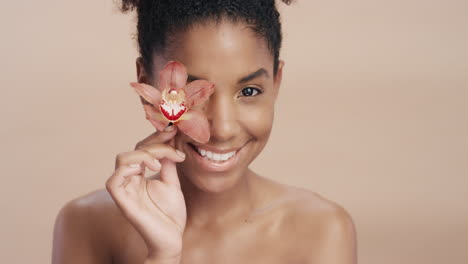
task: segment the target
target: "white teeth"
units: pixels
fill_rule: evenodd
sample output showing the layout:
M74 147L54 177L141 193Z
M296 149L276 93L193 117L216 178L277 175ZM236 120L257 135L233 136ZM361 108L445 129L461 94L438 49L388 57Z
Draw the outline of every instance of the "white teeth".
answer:
M236 153L236 151L234 151L227 153L222 154L220 153L216 153L202 149L198 148L197 149L200 154L201 155L206 158L213 161L225 161L233 157Z

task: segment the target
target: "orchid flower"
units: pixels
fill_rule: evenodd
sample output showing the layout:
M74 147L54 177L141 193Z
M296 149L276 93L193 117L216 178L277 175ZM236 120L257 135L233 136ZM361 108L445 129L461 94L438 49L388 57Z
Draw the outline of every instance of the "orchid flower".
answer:
M143 105L146 117L157 130L162 131L171 123L175 125L184 133L196 141L202 143L208 142L210 137L210 133L208 121L205 115L201 110L192 107L204 103L214 91L214 84L205 80L195 80L187 84L188 75L185 66L181 63L174 61L170 61L159 73L158 89L147 84L131 82L130 84L141 97L149 103Z

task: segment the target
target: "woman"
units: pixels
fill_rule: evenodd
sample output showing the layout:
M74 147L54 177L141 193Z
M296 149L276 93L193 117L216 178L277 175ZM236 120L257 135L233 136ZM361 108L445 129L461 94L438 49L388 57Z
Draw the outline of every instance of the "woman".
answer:
M157 107L149 94L156 94L154 86L161 91L164 84L185 87L202 78L211 89L204 103L194 109L204 116L200 124L205 120L209 135L196 128L188 129L182 121L156 132L139 142L134 151L117 154L115 171L106 183L106 190L99 190L71 201L64 206L57 217L54 233L53 263L290 263L330 263L349 264L357 262L354 224L345 209L311 191L275 182L259 175L249 169L249 165L263 149L271 133L274 107L281 81L284 62L278 59L281 42L281 26L274 0L226 1L183 1L123 0L122 11L138 10L138 38L141 57L136 60L138 84L132 85L140 94L148 119L158 127L151 115ZM159 173L148 179L143 176L146 168Z

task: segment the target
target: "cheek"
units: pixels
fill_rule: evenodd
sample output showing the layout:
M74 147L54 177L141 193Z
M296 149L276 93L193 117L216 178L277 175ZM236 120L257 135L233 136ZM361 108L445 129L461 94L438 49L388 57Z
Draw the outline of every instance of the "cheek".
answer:
M256 138L261 141L267 139L271 131L273 123L274 115L274 105L270 103L261 103L253 105L244 106L241 111L241 122L248 133Z

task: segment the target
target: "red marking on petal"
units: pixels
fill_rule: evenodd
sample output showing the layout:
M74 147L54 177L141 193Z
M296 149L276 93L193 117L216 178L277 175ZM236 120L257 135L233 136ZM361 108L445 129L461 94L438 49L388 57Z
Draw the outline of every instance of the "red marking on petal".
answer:
M187 111L187 108L184 103L177 105L172 105L167 103L163 100L160 105L159 109L163 115L167 120L171 122L175 122L179 120L183 114Z
M146 113L146 119L150 121L153 126L159 131L161 131L165 129L169 122L163 119L162 114L156 110L153 106L149 105L143 105L145 113Z

